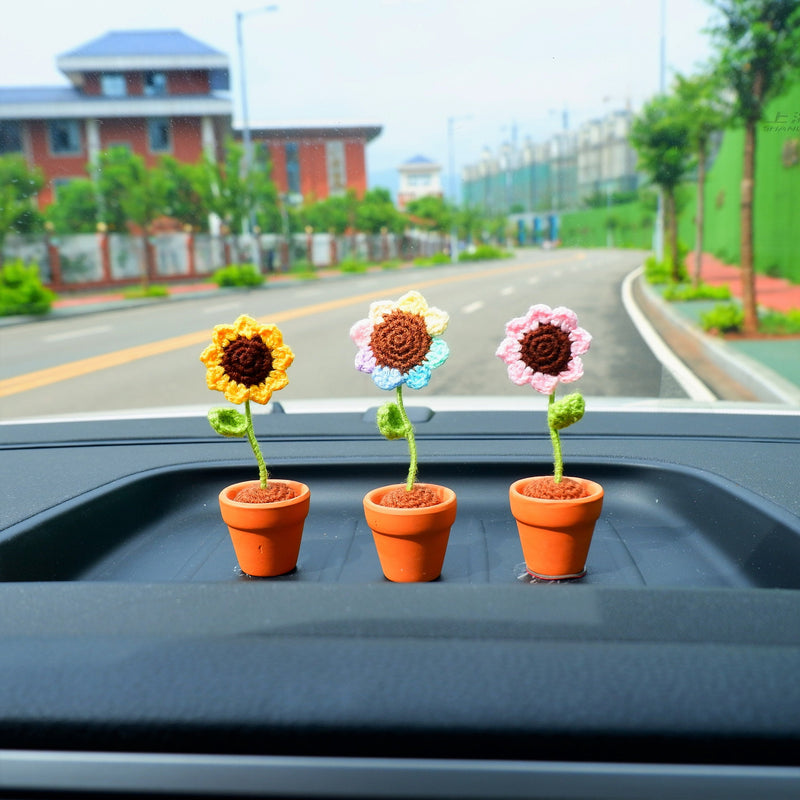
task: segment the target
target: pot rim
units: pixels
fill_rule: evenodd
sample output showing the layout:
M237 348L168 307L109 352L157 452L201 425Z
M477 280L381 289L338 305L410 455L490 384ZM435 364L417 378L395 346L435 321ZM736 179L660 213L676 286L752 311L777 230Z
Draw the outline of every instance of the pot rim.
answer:
M401 508L380 505L371 498L382 492L381 497L392 490L405 487L406 483L396 483L373 488L363 498L364 505L382 513L402 515L419 515L440 512L456 503L456 495L455 491L443 485L426 482L418 482L414 485L440 489L444 496L442 500L435 505L416 508Z
M552 475L537 475L519 479L513 482L510 487L511 493L517 495L524 501L534 501L538 503L551 504L558 504L568 502L574 504L581 504L593 502L604 495L604 488L600 483L587 479L575 476L564 475L563 478L568 478L589 487L591 491L589 495L578 498L569 498L555 499L533 497L523 494L519 489L525 484L533 480L543 478L552 477Z
M299 494L292 498L284 500L265 503L246 503L235 501L231 495L246 487L260 484L259 479L254 479L231 484L223 488L219 494L219 502L235 507L253 509L274 509L296 504L305 500L310 493L309 487L304 483L288 479L270 479L270 482L290 485L298 490Z

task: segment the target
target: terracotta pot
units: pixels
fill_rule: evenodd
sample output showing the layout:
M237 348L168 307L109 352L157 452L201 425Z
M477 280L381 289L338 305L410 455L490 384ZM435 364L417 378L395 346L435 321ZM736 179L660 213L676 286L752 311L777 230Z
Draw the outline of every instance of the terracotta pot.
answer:
M365 496L363 502L366 521L372 531L382 570L388 580L396 582L421 582L434 580L440 576L448 542L450 530L456 516L457 505L455 492L445 487L429 484L419 484L437 492L442 500L438 505L421 508L393 508L379 505L383 496L394 489L401 488L405 484L395 484L374 489Z
M526 478L517 481L511 485L509 493L512 514L516 519L527 570L532 576L551 580L583 577L596 521L600 516L604 494L602 485L580 478L571 478L586 486L592 494L578 499L556 500L540 499L522 494L522 487L536 478Z
M289 480L279 481L294 488L299 494L292 499L269 503L241 503L231 499L242 489L261 485L257 480L238 483L224 488L219 496L221 515L228 528L240 568L248 575L259 577L277 576L290 572L296 567L305 519L309 511L310 492L307 485Z

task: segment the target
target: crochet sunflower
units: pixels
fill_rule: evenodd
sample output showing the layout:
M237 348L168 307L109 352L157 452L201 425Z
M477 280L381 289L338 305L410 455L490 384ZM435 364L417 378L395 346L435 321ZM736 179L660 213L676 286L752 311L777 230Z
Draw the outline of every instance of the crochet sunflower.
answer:
M261 488L266 489L268 481L268 471L254 432L250 404L251 400L262 405L268 403L274 392L286 387L289 381L286 372L294 359L294 352L284 343L280 329L275 324L261 324L250 316L242 315L233 323L214 326L211 344L201 353L200 360L207 366L206 377L208 388L222 392L229 401L238 405L244 403L244 415L232 408L220 407L211 409L208 414L209 423L219 434L230 437L247 437L258 463Z

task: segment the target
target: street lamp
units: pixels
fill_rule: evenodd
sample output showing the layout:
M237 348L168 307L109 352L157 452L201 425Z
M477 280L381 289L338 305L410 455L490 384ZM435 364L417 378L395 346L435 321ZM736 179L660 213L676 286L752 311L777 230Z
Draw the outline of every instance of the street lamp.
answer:
M243 37L243 22L245 17L258 13L278 11L278 6L273 4L244 11L236 11L236 23L237 45L239 61L242 124L242 129L244 152L244 168L246 175L252 165L252 146L248 107L245 60ZM250 219L243 219L243 232L247 232L250 223Z
M661 95L665 95L666 87L666 0L661 0L660 7L660 48L659 71L659 90ZM657 211L654 238L654 247L656 259L660 262L664 260L664 202L663 189L659 188L657 196Z
M449 195L454 208L456 205L455 170L454 129L456 122L465 121L472 119L472 115L465 115L458 117L452 116L448 117L448 146L449 178ZM458 261L457 244L457 233L455 217L451 225L450 238L450 248L451 262L454 263Z

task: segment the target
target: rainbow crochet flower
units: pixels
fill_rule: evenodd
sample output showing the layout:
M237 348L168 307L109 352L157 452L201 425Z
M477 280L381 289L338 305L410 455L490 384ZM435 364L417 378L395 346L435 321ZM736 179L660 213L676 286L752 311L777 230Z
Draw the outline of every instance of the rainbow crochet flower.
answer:
M579 326L576 314L568 308L560 306L553 309L543 304L532 305L525 316L512 319L505 325L505 337L495 353L506 363L509 379L517 385L529 384L540 393L548 395L548 422L554 454L554 481L560 483L563 476L563 462L559 431L580 420L585 412L584 397L576 392L555 401L555 391L559 382L568 383L579 379L583 374L583 365L580 356L588 351L592 338L588 332Z
M424 388L430 380L433 370L446 362L450 349L441 337L449 321L448 314L437 308L429 307L424 297L416 291L410 291L397 301L379 301L371 304L368 317L352 325L350 336L359 349L355 361L355 368L370 375L377 386L385 390L394 389L404 384L414 389Z
M440 309L429 307L424 297L416 291L409 291L397 301L379 301L371 304L368 317L352 325L350 335L358 348L354 366L360 371L369 374L378 388L396 391L396 401L384 403L377 411L377 424L380 431L387 439L405 438L408 442L410 461L406 490L413 491L417 471L417 456L414 429L403 404L402 389L404 384L414 389L421 389L428 384L433 370L446 362L450 350L441 337L449 321L449 315Z
M591 341L591 334L579 327L576 314L562 305L553 309L543 303L531 307L524 316L510 320L505 327L506 337L495 352L507 365L509 379L517 385L529 384L539 392L548 395L552 394L559 382L572 382L583 376L583 366L580 356L588 351Z

